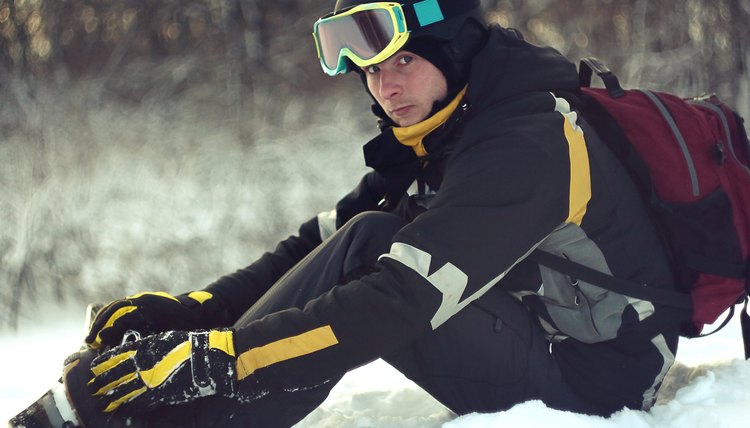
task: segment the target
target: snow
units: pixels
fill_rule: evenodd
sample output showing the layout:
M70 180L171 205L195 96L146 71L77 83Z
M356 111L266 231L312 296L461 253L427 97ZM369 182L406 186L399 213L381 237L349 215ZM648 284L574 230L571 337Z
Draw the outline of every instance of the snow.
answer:
M379 360L347 374L333 390L327 400L299 424L297 428L433 427L452 428L504 427L523 426L527 428L569 427L584 428L654 428L658 427L701 428L708 426L715 428L746 427L750 411L750 361L743 361L738 316L725 329L710 337L682 341L677 357L681 370L673 370L670 376L676 383L675 391L663 391L670 399L647 411L622 410L608 418L596 417L549 409L543 403L534 401L520 404L506 411L489 414L473 414L457 417L390 366ZM22 318L18 332L0 330L0 421L6 421L44 393L59 376L63 359L78 348L83 336L82 323L83 306L51 306L40 310L38 319ZM685 377L700 367L708 370L686 382Z

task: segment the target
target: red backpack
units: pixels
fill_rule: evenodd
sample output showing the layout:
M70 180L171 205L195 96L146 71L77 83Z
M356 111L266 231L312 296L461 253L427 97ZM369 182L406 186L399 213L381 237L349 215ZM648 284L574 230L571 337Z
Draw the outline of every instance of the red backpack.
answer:
M714 323L725 310L731 309L719 330L731 319L736 304L745 303L741 316L746 358L750 358L750 316L746 313L750 288L750 145L741 117L714 95L684 99L668 93L622 89L616 76L596 58L585 58L579 67L580 91L572 102L624 165L645 201L668 249L679 293L647 287L613 277L560 257L538 251L531 257L541 264L621 294L669 305L691 309L692 319L682 327L682 335L689 337L700 336L704 325ZM590 88L593 71L605 82L605 89Z

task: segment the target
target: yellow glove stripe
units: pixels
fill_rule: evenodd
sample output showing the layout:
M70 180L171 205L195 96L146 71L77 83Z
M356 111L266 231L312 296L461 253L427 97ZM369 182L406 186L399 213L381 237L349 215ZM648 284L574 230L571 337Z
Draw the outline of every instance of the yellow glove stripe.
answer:
M258 369L277 363L316 352L339 343L330 326L328 325L298 335L278 340L263 346L250 349L239 356L237 361L238 381L251 375Z
M141 370L140 375L143 382L148 388L154 388L160 385L164 382L183 364L190 359L191 351L191 345L189 340L181 343L174 348L149 370Z
M102 411L108 413L113 411L117 409L121 405L126 402L140 395L148 389L146 387L142 387L142 388L135 390L119 399L112 402Z
M232 331L222 331L212 330L209 334L209 348L217 349L222 351L227 354L234 357L235 353L233 335Z
M104 372L109 370L121 363L131 358L136 352L134 349L133 351L129 351L118 354L107 360L91 368L91 371L97 376Z
M137 306L123 306L112 314L102 329L103 330L112 327L115 322L120 318L125 315L138 309ZM98 336L97 339L98 341Z
M144 292L140 293L127 297L129 299L133 299L141 297L147 295L153 295L173 300L179 303L179 300L175 297L167 293L162 291L157 291L159 292Z
M119 386L123 384L131 381L137 378L136 373L130 373L104 386L94 393L95 396L99 396L103 395Z
M212 293L205 291L194 291L188 294L189 299L190 298L197 301L202 304L206 301L209 300L213 297Z
M101 332L109 328L111 328L116 321L123 316L138 309L136 306L124 306L113 313L109 318L103 327L101 328L94 341L90 346L91 348L96 349L100 348L102 345L102 341L100 335Z

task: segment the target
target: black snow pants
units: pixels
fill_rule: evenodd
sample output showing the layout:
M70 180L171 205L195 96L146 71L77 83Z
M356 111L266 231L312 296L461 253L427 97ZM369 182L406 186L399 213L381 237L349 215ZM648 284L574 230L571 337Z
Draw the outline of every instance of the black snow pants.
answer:
M455 413L492 412L507 409L518 403L534 399L541 400L550 407L591 414L608 414L574 393L564 379L541 328L525 306L505 292L495 287L433 331L427 333L403 349L382 358ZM403 220L392 214L372 212L355 217L288 272L236 322L235 327L240 327L267 314L292 307L302 308L307 302L324 293L345 278L351 278L371 271L378 257L389 250L393 235L404 225ZM319 387L291 392L273 392L253 402L242 404L224 397L207 397L188 404L162 408L145 415L129 418L119 415L103 415L84 411L95 427L291 427L323 402L340 377ZM77 406L88 407L91 400L84 391L70 391ZM87 377L91 375L85 362L68 375ZM83 386L86 382L69 382Z

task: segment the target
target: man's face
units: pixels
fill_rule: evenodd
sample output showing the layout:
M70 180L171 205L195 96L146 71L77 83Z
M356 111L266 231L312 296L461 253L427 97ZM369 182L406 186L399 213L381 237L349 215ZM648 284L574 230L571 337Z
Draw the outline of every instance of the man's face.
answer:
M402 127L413 125L426 119L432 110L433 102L442 101L447 95L447 82L442 72L426 59L403 49L381 63L362 68L366 76L368 88L379 104L393 122Z

